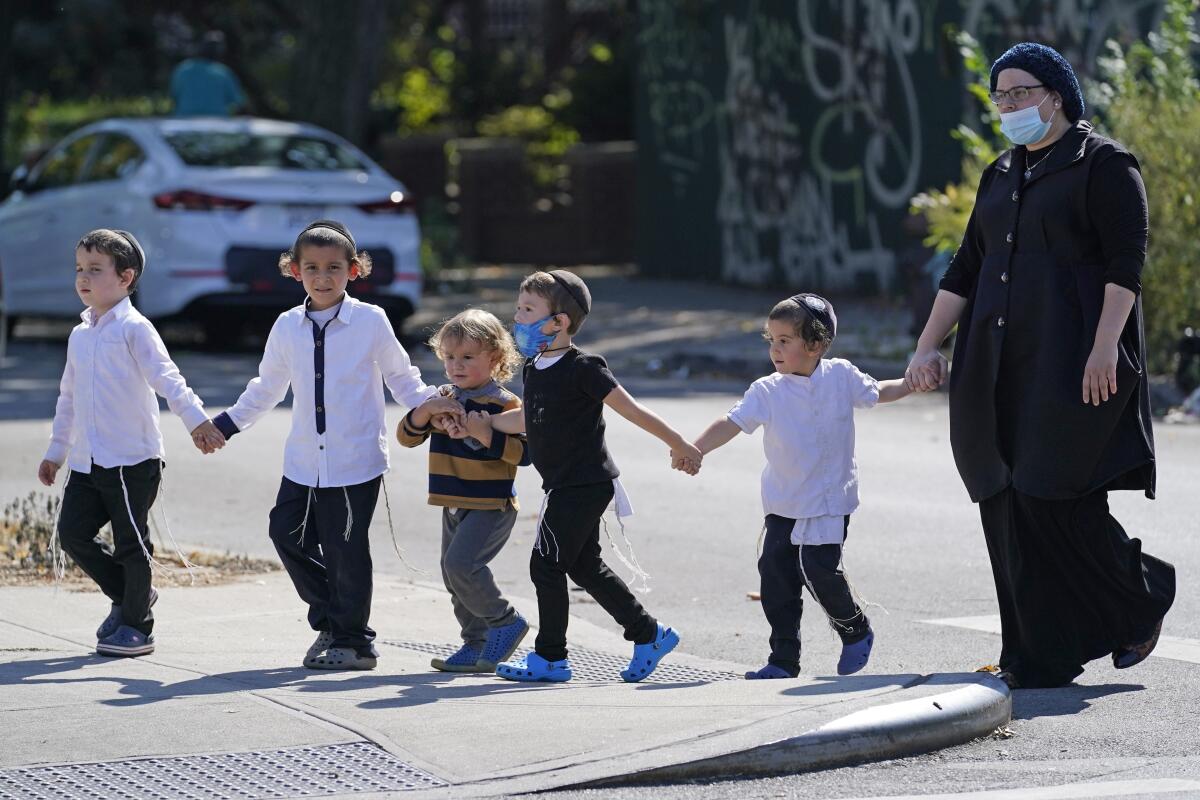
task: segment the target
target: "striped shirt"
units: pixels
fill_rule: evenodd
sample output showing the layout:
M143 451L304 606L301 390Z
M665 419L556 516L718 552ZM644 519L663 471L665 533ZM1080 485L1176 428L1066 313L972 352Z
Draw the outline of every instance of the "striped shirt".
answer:
M519 507L513 486L517 467L530 464L525 437L493 431L491 446L484 448L475 438L454 439L429 424L423 427L414 426L411 410L402 420L397 429L397 439L404 447L416 447L429 439L429 505L480 510L496 510ZM442 386L442 393L459 400L467 411L485 411L493 415L519 407L521 403L517 397L495 383L489 383L481 390L466 392L452 385Z

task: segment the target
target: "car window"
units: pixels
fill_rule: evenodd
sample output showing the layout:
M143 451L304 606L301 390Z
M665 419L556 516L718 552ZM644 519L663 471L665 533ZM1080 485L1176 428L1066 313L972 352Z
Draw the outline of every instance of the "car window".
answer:
M144 160L145 156L140 147L129 137L119 134L109 134L100 143L82 180L86 181L104 181L120 179L132 173Z
M310 135L285 135L244 132L180 131L164 135L166 140L176 153L190 167L269 167L308 170L362 170L366 167L352 152L337 142Z
M29 184L29 189L35 191L66 186L76 183L88 154L97 139L97 135L87 135L53 151L36 167L36 172Z

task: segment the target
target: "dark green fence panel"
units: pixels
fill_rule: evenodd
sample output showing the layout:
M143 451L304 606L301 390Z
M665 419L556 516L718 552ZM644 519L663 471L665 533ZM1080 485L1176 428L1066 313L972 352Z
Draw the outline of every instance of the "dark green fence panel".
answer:
M638 173L638 261L643 275L867 293L895 288L896 252L907 244L901 226L912 194L958 179L961 150L948 131L979 112L965 91L959 58L946 33L953 27L973 32L993 58L1012 42L1033 38L1057 46L1086 77L1108 38L1138 36L1158 21L1161 0L960 0L724 0L639 0L639 60L637 76Z

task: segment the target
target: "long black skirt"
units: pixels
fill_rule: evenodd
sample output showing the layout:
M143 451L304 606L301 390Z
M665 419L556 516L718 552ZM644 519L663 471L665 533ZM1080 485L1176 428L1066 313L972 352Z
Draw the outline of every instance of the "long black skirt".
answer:
M1172 604L1175 596L1175 567L1141 552L1141 541L1129 538L1117 520L1110 514L1105 490L1070 500L1043 500L1009 488L979 503L999 604L1002 628L1002 648L999 666L1015 675L1024 688L1065 686L1083 671L1083 664L1149 638Z

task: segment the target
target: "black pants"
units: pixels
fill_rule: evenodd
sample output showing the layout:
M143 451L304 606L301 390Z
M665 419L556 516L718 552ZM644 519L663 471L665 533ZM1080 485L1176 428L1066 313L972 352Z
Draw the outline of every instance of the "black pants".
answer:
M601 517L612 499L614 490L611 482L556 489L550 492L530 562L530 574L536 590L539 613L539 631L535 645L536 652L545 659L553 661L567 658L566 635L568 624L569 598L566 580L568 576L588 594L623 627L625 639L640 644L653 642L657 634L657 621L646 612L626 585L602 560L599 537Z
M270 537L299 595L309 605L308 622L314 630L332 632L334 646L354 649L362 655L372 651L375 632L368 626L373 586L368 531L376 504L382 476L353 486L311 489L284 477L281 483L275 506L270 513ZM344 533L352 516L348 539Z
M791 543L791 532L797 520L769 514L765 520L764 550L758 561L762 607L771 628L769 663L796 675L800 668L800 624L803 607L802 589L806 586L828 616L831 625L846 645L858 642L870 632L869 621L853 598L841 566L842 544L831 544L798 546ZM845 530L848 534L849 515L845 519Z
M1109 511L1106 491L1068 500L1042 500L1009 488L980 503L980 512L995 581L1002 628L1000 667L1015 674L1025 688L1064 686L1083 671L1083 664L1120 648L1147 640L1173 603L1175 592L1175 567L1141 552L1141 541L1130 538Z
M148 635L152 632L154 621L149 602L152 579L151 567L146 553L153 553L148 527L149 512L159 492L162 464L158 459L150 459L131 466L108 468L92 465L90 473L70 472L65 490L58 526L62 547L113 603L121 607L123 623ZM100 530L107 522L112 524L114 545L111 551L96 540Z

